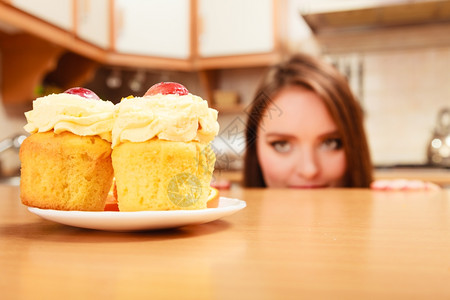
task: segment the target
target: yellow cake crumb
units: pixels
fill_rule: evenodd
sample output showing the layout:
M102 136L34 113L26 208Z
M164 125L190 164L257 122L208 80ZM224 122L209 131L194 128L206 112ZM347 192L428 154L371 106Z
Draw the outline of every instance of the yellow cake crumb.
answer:
M187 142L179 142L156 139L137 143L128 142L121 144L113 149L112 160L115 172L119 207L119 211L164 210L195 209L202 209L207 207L207 202L210 191L210 183L215 161L215 156L209 145L195 141Z
M21 168L21 179L20 194L23 204L46 209L96 211L100 211L104 209L106 199L111 186L114 175L111 160L111 144L97 136L79 136L69 132L65 132L58 134L50 131L42 133L35 133L28 137L23 143L20 150Z

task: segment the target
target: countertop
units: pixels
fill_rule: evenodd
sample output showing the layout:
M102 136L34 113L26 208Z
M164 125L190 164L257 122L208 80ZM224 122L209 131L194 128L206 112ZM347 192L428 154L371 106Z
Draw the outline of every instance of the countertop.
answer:
M450 187L450 168L433 168L429 167L425 168L417 167L384 167L380 168L374 168L374 179L397 179L401 178L408 179L417 179L421 180L434 182L442 187L446 188ZM231 171L225 170L216 170L214 174L216 179L221 180L228 180L234 183L242 183L242 171L238 170Z
M235 189L221 191L221 195L245 200L248 207L233 215L205 224L165 230L123 233L82 229L51 222L32 214L20 203L18 186L0 185L0 284L3 299L88 299L151 299L164 297L168 299L439 299L450 299L450 190L420 192L383 192L366 189L286 190L269 189Z

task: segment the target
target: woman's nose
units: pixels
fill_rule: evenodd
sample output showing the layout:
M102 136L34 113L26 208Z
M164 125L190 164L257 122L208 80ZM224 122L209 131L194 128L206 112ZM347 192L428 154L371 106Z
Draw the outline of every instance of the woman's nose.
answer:
M308 179L312 179L318 175L319 171L319 167L316 156L313 150L311 149L302 149L298 159L297 164L296 171L297 169L297 174L304 178Z

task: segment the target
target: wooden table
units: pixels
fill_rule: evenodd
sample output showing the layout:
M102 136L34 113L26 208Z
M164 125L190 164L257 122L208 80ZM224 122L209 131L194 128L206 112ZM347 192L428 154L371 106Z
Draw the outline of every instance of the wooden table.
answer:
M163 296L169 299L425 299L450 299L450 191L424 192L378 192L354 189L315 190L309 191L264 189L230 190L225 195L246 200L248 207L234 215L206 224L169 230L125 233L107 232L75 228L44 220L30 213L19 201L18 188L2 185L0 189L0 299L154 299Z
M439 185L442 187L450 188L450 170L445 168L410 168L406 167L390 168L375 168L373 174L375 179L400 179L400 178L412 180L418 180L429 181ZM241 185L242 181L243 175L242 171L232 171L216 170L214 175L217 180L227 180L235 184Z

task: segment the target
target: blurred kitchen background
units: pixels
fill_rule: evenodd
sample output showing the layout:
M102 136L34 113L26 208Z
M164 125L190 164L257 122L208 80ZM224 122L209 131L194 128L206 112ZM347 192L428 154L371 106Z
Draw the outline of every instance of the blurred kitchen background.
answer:
M217 177L239 181L245 147L243 143L246 108L251 102L259 80L268 67L293 53L304 52L324 57L346 75L366 114L366 126L373 160L378 169L403 168L430 168L447 176L450 163L450 1L362 0L80 0L1 0L0 5L0 66L1 70L0 103L0 164L3 176L18 172L17 150L26 120L23 113L31 108L32 101L37 97L76 86L84 86L96 92L101 98L115 102L129 95L142 96L152 84L162 81L176 81L185 85L191 93L200 95L219 111L220 132L213 145L217 158Z

